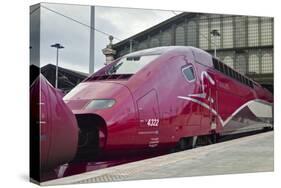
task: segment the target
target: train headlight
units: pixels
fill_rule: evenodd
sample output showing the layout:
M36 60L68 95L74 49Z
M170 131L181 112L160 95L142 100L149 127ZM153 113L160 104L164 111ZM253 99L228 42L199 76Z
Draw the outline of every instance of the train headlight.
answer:
M113 99L96 99L92 100L90 103L89 102L85 108L88 109L106 109L111 107L115 104L115 100Z

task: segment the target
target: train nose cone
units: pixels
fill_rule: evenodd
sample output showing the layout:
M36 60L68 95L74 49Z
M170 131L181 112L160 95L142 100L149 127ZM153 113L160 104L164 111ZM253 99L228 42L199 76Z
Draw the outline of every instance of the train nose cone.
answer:
M124 140L117 142L117 141L126 129L124 129L124 125L130 120L135 118L136 112L132 96L130 91L124 82L94 81L88 81L80 84L64 97L64 100L72 111L76 116L80 130L79 142L80 144L77 154L76 159L78 161L93 160L98 154L101 158L103 152L104 153L111 147L118 147L117 144L126 144Z
M66 163L74 158L77 149L78 143L78 133L79 131L76 119L74 115L64 102L60 93L54 88L50 84L43 75L40 75L33 83L30 88L31 121L31 126L34 126L30 129L36 130L37 126L39 126L38 132L34 132L34 134L40 134L40 166L42 171L54 169L56 167L62 164Z
M98 99L109 99L113 97L119 97L123 90L128 90L126 86L121 83L113 82L94 82L88 81L90 82L85 82L81 83L68 93L63 99L68 103L68 101L75 100L83 101L87 100Z
M110 111L114 107L122 100L125 98L131 97L130 91L125 85L121 83L111 82L94 82L88 81L90 82L85 82L81 83L72 90L63 98L65 102L74 114L94 113L101 112L103 117L103 111Z

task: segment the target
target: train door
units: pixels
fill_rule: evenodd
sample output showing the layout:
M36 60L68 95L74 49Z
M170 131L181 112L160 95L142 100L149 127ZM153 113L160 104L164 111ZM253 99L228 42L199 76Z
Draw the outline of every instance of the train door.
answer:
M203 129L205 133L207 133L211 130L215 130L217 127L217 121L216 123L217 117L217 101L218 103L217 91L215 81L213 77L210 73L206 72L202 72L201 78L204 96L205 105L206 104L207 104L206 108L203 109L202 114L202 118L201 122L202 128Z
M185 113L187 117L187 121L186 125L190 126L189 127L190 130L191 126L193 130L199 129L200 127L201 116L200 107L197 103L190 102L185 110ZM182 72L186 80L187 90L188 92L193 91L195 90L195 86L196 80L195 70L193 66L191 65L189 65L182 68ZM195 95L192 96L196 96L196 93Z
M217 90L214 78L210 73L208 73L208 77L206 83L206 88L207 92L206 99L209 106L210 107L209 112L209 125L210 125L209 129L214 130L217 128L217 121L216 123L217 117L217 102L218 104Z
M139 127L137 128L138 140L139 143L146 143L140 147L150 148L154 148L158 146L159 142L159 127L160 123L158 99L156 90L153 89L138 100L137 103L138 110L139 116Z

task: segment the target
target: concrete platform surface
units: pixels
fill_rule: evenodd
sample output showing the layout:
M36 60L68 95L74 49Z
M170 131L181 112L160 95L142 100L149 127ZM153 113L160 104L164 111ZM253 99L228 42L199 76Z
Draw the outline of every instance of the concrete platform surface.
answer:
M266 172L274 170L274 131L263 133L255 135L241 138L216 144L197 148L190 150L169 154L162 156L112 167L63 178L42 183L41 185L48 185L69 184L84 183L105 182L114 181L133 180L177 177L200 176L210 175L257 172Z

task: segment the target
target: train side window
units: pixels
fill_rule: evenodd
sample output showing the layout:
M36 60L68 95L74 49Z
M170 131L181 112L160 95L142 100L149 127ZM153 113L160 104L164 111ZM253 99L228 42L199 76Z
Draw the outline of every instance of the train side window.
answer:
M228 76L231 77L231 70L232 69L228 68Z
M237 79L236 80L237 77L237 72L233 71L233 77L236 81Z
M238 82L239 81L239 77L238 72L235 72L235 78Z
M226 68L225 64L221 62L222 66L222 71L225 75L226 73Z
M234 78L233 77L233 71L234 70L230 69L230 77Z
M224 64L225 75L229 76L229 67L228 66Z
M213 58L212 57L214 68L217 70L219 70L219 63L217 59Z
M253 88L255 87L252 85L254 85L252 81L250 81L250 87Z
M221 62L219 61L218 60L219 70L222 74L223 72L223 67Z
M182 70L182 72L187 81L189 81L190 82L195 80L195 76L193 67L191 66L186 66L188 67L184 67Z
M246 84L246 79L243 75L242 83L245 84Z
M226 66L226 75L229 76L230 76L230 70L228 66Z
M247 77L247 84L250 88L251 87L251 83L249 82L251 82Z
M241 84L242 80L242 75L241 74L237 74L239 75L239 81Z

